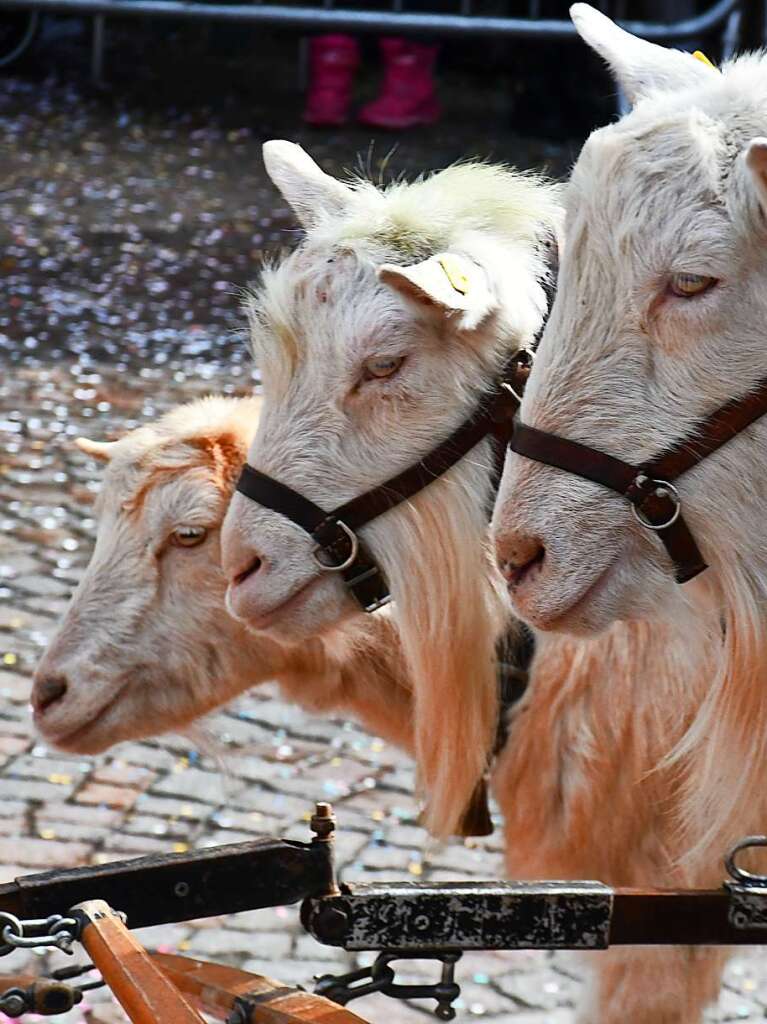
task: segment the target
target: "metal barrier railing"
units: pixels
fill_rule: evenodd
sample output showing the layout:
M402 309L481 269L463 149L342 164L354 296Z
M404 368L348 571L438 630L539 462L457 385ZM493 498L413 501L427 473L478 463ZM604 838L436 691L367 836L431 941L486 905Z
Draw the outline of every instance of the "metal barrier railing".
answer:
M155 17L247 23L264 23L303 30L409 34L422 33L432 36L469 36L545 40L565 40L577 35L570 20L540 17L541 0L527 0L527 17L509 16L476 12L474 0L455 0L457 13L404 9L417 6L422 0L382 0L390 9L354 9L336 4L336 0L323 0L322 7L255 1L251 3L217 3L210 0L0 0L0 9L74 13L93 16L92 56L91 67L93 79L102 79L106 16ZM694 15L673 21L619 19L620 23L632 33L658 42L679 43L696 39L718 30L720 34L720 51L724 57L730 56L736 47L739 21L746 0L717 0L711 6ZM627 8L624 0L617 5L620 9L609 13L619 14ZM593 0L601 9L609 5Z
M533 17L510 17L472 13L474 0L457 0L460 14L404 10L401 0L392 0L391 10L355 9L336 6L334 0L323 6L291 6L274 3L212 3L207 0L2 0L2 8L30 9L98 15L149 16L259 23L266 22L287 27L328 31L422 33L437 35L503 36L524 39L554 40L574 37L575 29L570 20ZM655 41L676 42L696 37L720 28L725 32L728 20L739 12L740 0L718 0L703 12L675 22L622 20L620 24L633 33ZM536 0L530 0L528 7L533 11L540 7Z

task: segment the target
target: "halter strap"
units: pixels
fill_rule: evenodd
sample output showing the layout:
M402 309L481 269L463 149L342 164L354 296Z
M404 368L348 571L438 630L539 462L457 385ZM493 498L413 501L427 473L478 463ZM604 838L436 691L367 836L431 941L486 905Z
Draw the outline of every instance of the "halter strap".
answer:
M322 569L341 573L346 585L365 611L373 611L390 600L388 584L367 548L357 536L358 529L417 494L455 465L484 438L491 436L501 442L501 456L511 435L519 402L531 365L529 354L524 350L515 354L505 367L492 393L475 413L417 463L374 488L327 512L297 491L246 464L237 483L237 490L252 500L285 516L311 536L316 542L315 557Z
M329 561L323 568L332 568L340 573L347 587L365 611L372 612L390 601L387 583L367 548L350 529L348 533L333 513L328 513L300 493L246 464L237 483L237 490L252 500L285 516L312 536L316 542L315 555L322 550Z
M707 567L699 548L681 513L681 499L674 485L675 481L767 413L767 378L743 398L730 400L699 423L692 434L652 461L641 466L636 466L599 450L517 422L510 443L511 450L525 457L582 477L614 491L628 500L638 521L659 536L674 564L676 582L683 583L693 579Z

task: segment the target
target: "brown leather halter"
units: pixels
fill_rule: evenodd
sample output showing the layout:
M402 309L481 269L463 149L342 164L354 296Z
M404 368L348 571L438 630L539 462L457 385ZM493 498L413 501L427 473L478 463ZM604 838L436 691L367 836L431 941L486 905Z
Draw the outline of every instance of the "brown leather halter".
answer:
M512 432L514 419L533 359L527 350L519 350L506 365L497 381L474 414L418 462L389 480L330 511L326 511L295 490L246 464L237 483L237 490L252 500L285 516L309 534L315 542L314 558L323 571L340 573L347 587L365 612L373 612L391 599L387 581L366 546L357 535L360 528L418 493L449 470L485 438L492 437L498 442L496 470L499 479L507 444Z
M259 504L285 516L310 535L316 544L312 554L321 570L340 573L347 588L365 612L373 612L391 600L388 583L366 546L356 534L360 528L418 493L449 470L486 437L496 439L495 465L496 487L500 480L506 451L514 426L514 421L532 364L532 352L521 348L507 361L500 374L471 417L413 466L369 491L330 511L325 510L292 488L245 464L236 486L237 491ZM535 349L556 293L559 259L558 243L554 233L550 231L540 240L546 255L547 269L540 282L546 297L546 315L531 346Z
M682 515L682 500L673 482L767 413L767 378L742 398L731 400L697 424L693 433L650 462L636 466L593 448L517 422L510 443L511 449L524 457L571 473L599 484L627 498L638 523L658 534L674 564L676 581L683 584L701 573L707 566L695 540Z

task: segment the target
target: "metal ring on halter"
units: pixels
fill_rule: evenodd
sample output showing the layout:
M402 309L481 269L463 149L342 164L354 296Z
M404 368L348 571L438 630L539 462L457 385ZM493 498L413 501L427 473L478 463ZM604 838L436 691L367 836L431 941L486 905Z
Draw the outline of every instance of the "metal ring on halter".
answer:
M726 869L733 880L745 885L767 886L767 876L755 874L737 866L736 861L737 854L741 851L753 847L767 847L767 835L752 835L744 838L737 842L730 850L726 856L724 862Z
M674 511L668 520L659 524L654 523L644 517L641 512L638 506L631 502L632 513L639 524L648 529L654 531L662 530L672 525L679 517L681 513L681 498L677 490L673 484L663 480L653 479L650 483L657 485L656 494L658 497L667 496L674 502ZM662 490L666 492L665 495L658 493Z
M324 552L328 549L321 545L318 545L313 549L312 554L317 563L323 571L334 572L344 571L353 565L357 558L359 550L359 542L355 533L341 520L337 520L336 525L342 530L349 540L351 544L351 553L342 564L334 565L329 565L322 562L318 556L318 552Z

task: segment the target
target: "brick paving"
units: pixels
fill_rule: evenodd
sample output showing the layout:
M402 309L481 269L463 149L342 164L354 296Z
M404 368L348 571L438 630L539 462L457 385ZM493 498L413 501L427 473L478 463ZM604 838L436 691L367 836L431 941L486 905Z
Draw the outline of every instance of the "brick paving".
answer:
M201 122L115 111L67 89L7 79L0 82L0 113L6 125L23 124L3 162L10 184L1 195L4 287L11 300L0 316L0 882L34 871L154 853L187 850L269 834L305 839L312 799L332 799L339 817L338 858L344 880L475 879L501 876L500 838L438 846L418 825L411 767L406 757L350 722L316 718L282 702L272 687L263 685L185 735L121 745L96 759L62 755L42 744L32 732L27 704L30 674L88 559L93 540L98 471L70 442L82 433L105 439L154 416L179 401L212 391L246 392L253 376L233 330L240 324L231 285L242 285L252 271L239 257L281 237L287 214L268 205L274 199L259 174L258 140L248 128L223 130L209 110ZM315 974L349 969L369 960L319 945L301 930L295 906L146 930L140 937L152 948L211 958L307 986ZM581 970L574 957L539 953L467 954L457 970L463 989L458 1018L480 1017L517 1024L567 1024L581 984ZM760 1021L767 1013L767 975L762 954L739 954L728 967L726 985L710 1021ZM200 218L187 232L166 216L174 170L189 162L191 152L201 171L186 191L182 218ZM353 1006L370 1021L423 1022L426 1009L373 996ZM78 1010L56 1019L65 1024L123 1021L123 1015L96 990ZM113 236L104 241L107 201L131 190L130 220L116 259ZM43 968L65 961L64 955L16 954L1 966ZM423 142L402 145L400 166L427 166ZM349 143L342 137L320 147L329 161L349 163ZM165 185L139 175L138 165L150 149ZM70 182L92 181L87 203L71 202ZM229 139L238 160L214 163L214 150ZM124 144L124 163L99 162L101 153ZM195 293L192 315L181 312L186 288ZM54 244L63 236L67 252L52 266ZM247 191L259 197L260 212L248 209ZM172 267L183 264L183 274L167 289ZM424 977L417 965L409 965L404 980ZM133 127L115 138L125 116ZM248 166L248 190L241 181L240 167Z

